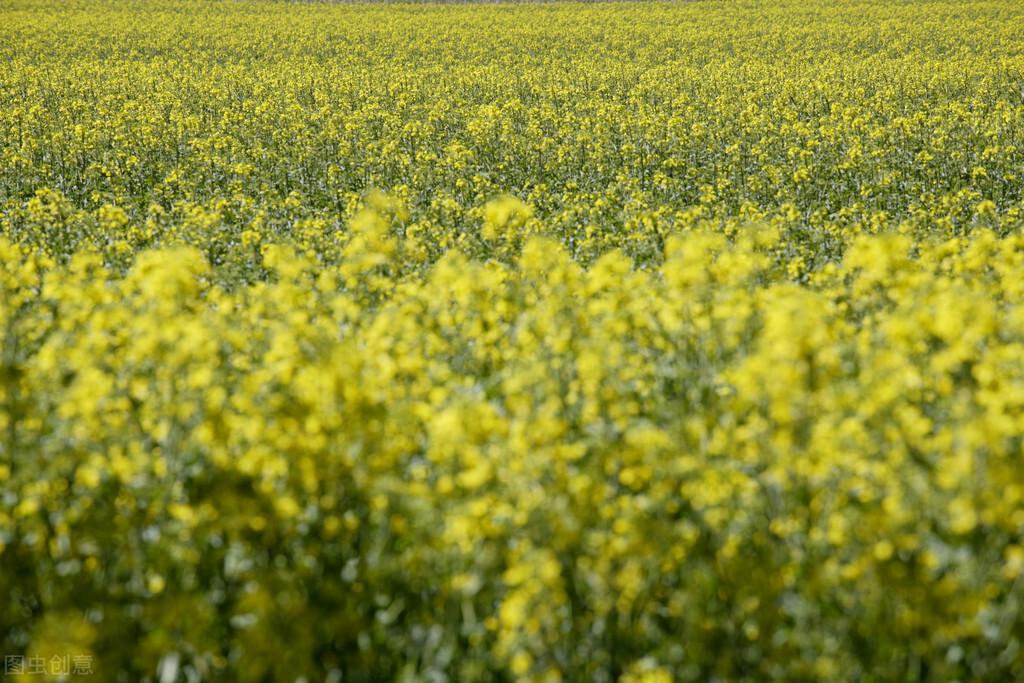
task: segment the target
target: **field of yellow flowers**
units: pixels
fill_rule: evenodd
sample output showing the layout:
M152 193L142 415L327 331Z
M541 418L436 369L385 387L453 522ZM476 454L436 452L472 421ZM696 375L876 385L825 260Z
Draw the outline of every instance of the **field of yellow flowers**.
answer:
M1005 681L1024 679L1024 3L1015 0L891 2L860 0L711 0L693 3L410 5L6 0L0 7L0 653L10 680L338 682Z

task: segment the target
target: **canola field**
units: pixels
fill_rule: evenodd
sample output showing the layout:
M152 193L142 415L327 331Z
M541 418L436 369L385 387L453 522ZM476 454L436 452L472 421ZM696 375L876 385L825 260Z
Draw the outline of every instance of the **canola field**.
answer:
M343 682L1004 681L1024 679L1024 7L1017 1L742 0L679 3L411 5L6 0L0 7L0 646L10 680ZM74 672L29 668L74 657Z

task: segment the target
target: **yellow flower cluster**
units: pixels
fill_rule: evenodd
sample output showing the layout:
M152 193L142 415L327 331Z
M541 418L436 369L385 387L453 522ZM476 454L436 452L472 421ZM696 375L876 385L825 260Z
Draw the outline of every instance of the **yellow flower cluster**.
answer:
M65 7L15 0L0 8L0 538L0 650L15 656L90 655L98 680L645 682L797 680L1015 680L1024 677L1024 59L1019 42L1024 7L1015 2L896 4L864 2L422 5L78 1Z

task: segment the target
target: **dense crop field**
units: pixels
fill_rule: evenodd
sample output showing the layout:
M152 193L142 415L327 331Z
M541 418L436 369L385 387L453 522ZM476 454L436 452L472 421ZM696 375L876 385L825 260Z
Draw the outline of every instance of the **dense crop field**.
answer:
M1016 0L904 2L804 0L629 4L387 5L7 0L0 5L0 646L7 667L75 656L101 681L623 681L1010 681L1024 677L1024 4Z

